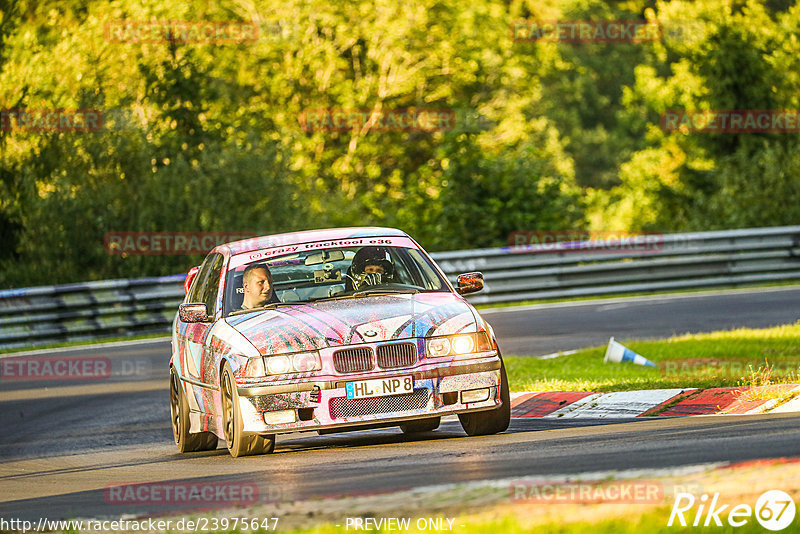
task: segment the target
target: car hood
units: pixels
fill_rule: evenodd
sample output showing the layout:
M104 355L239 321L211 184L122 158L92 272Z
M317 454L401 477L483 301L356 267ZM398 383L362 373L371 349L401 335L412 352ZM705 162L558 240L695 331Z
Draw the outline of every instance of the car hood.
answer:
M311 350L345 345L470 332L476 332L476 320L471 307L461 298L451 293L418 293L367 297L325 301L285 306L252 314L246 314L230 317L225 320L243 335L264 355Z

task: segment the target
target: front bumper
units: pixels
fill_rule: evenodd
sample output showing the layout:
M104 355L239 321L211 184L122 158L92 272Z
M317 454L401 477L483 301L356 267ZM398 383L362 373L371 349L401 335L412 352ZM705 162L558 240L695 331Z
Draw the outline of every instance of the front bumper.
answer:
M283 433L314 430L326 430L377 423L401 422L467 412L486 410L500 405L500 359L495 351L476 358L430 363L397 370L331 377L316 377L290 383L271 383L267 385L250 385L237 388L245 433ZM353 399L347 399L345 386L347 382L371 379L410 376L414 379L414 393ZM472 392L472 399L464 397L463 392ZM467 401L486 398L478 402Z

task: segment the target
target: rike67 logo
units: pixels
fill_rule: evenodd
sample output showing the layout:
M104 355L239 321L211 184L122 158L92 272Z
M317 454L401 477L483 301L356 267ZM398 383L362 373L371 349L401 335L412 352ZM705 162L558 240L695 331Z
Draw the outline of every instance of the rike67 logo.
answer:
M692 493L677 493L667 526L688 526L687 516L692 526L723 526L723 521L720 514L727 512L727 523L732 527L738 527L746 525L755 515L755 519L763 528L773 531L783 530L793 522L796 512L795 504L792 498L787 493L780 490L771 490L760 495L756 502L754 510L749 504L739 504L732 507L728 504L719 504L719 493L714 493L709 502L709 494L703 494L697 499Z

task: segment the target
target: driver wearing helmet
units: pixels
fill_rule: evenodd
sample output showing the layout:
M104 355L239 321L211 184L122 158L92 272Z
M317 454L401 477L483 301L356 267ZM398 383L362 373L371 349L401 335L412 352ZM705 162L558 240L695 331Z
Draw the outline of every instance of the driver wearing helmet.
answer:
M393 264L385 258L386 253L383 248L363 248L357 252L351 264L348 285L352 283L352 289L357 290L367 286L372 286L390 282L392 279L394 272Z

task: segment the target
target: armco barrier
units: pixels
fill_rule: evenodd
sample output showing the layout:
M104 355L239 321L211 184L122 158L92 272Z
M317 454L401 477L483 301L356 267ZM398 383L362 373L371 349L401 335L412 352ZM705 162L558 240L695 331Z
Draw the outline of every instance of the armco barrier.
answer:
M178 305L183 299L183 275L125 280L116 280L5 290L0 290L0 349L33 346L57 342L90 340L104 337L166 332L173 319Z
M517 301L707 287L800 279L800 226L778 227L662 235L657 250L632 251L613 253L605 249L601 252L580 252L581 248L562 243L557 252L553 252L553 246L532 246L524 253L511 247L438 253L432 256L453 281L459 272L482 271L485 278L485 290L468 298L474 305Z
M461 272L480 271L484 273L486 289L467 298L476 305L528 300L708 287L800 279L800 226L780 227L663 235L656 250L586 251L572 243L532 246L521 249L509 247L436 253L431 255L452 281ZM156 332L167 333L183 294L183 274L164 277L106 281L0 291L0 349L39 345L57 342Z

